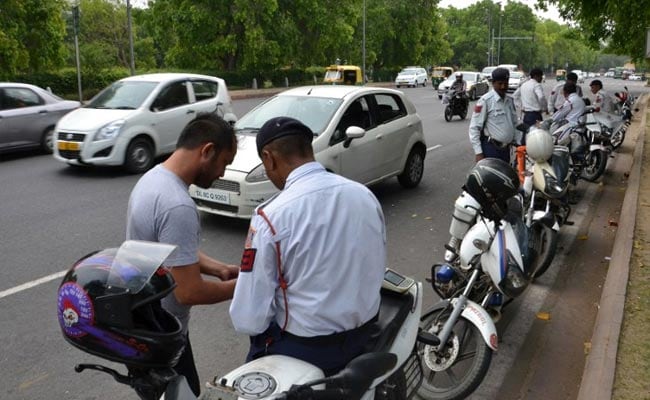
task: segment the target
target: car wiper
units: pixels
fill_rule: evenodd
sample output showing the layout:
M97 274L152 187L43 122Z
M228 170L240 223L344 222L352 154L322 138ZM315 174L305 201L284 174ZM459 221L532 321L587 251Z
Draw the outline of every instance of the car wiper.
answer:
M113 107L113 109L126 110L133 110L137 108L130 106L120 106L118 107Z

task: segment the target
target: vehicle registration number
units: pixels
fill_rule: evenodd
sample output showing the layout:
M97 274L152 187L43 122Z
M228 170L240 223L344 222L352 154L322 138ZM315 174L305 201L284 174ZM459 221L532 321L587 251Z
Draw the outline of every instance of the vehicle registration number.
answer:
M59 141L57 142L58 148L59 150L63 150L74 151L79 150L80 146L78 142L73 142Z
M194 197L204 200L222 204L230 204L230 193L225 191L218 190L212 189L207 190L203 189L194 189Z

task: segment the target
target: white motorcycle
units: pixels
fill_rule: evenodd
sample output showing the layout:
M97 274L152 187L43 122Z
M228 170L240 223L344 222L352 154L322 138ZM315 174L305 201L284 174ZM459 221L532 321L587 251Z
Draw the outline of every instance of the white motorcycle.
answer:
M492 354L498 348L498 336L494 321L500 318L502 307L525 291L532 279L533 272L534 250L529 247L529 231L523 222L521 202L518 196L519 180L515 171L503 161L494 159L485 159L478 162L471 171L464 186L464 191L457 200L450 230L453 238L447 246L447 262L432 266L431 281L434 291L443 299L423 314L422 329L438 338L440 345L420 343L418 347L424 371L424 379L418 393L422 398L453 400L465 398L475 390L485 377L490 365Z
M81 364L74 367L77 372L89 369L108 373L118 382L132 387L142 400L197 400L184 377L177 375L172 368L184 347L179 322L160 307L160 299L171 292L175 285L169 273L161 266L174 250L175 246L149 242L127 241L118 249L108 249L87 256L76 263L64 277L59 290L58 314L64 338L77 348L100 357L125 364L128 370L128 376L98 364ZM281 399L293 400L342 399L406 399L411 397L422 381L422 372L415 345L417 339L435 346L438 342L436 337L419 329L422 306L422 284L387 268L382 288L379 317L372 328L373 336L367 352L354 359L340 373L326 377L321 369L301 360L281 355L270 355L251 361L220 377L216 377L205 387L199 399L208 400Z

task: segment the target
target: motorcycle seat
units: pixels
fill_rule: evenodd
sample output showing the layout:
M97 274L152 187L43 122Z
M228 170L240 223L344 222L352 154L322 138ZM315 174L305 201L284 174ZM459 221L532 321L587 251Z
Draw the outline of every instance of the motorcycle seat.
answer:
M370 351L383 352L388 351L408 314L411 312L414 302L413 297L409 292L402 294L382 289L381 292L381 301L378 319L373 325L371 330Z

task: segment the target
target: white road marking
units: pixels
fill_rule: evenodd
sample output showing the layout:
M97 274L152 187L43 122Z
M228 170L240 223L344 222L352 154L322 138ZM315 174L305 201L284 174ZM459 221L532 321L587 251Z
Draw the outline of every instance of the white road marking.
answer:
M429 152L438 148L442 147L442 145L438 144L436 145L435 145L426 149L427 152Z
M46 276L42 278L20 285L10 289L5 290L0 293L0 299L17 293L31 288L51 281L63 277L67 272L66 270Z

